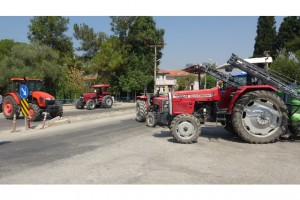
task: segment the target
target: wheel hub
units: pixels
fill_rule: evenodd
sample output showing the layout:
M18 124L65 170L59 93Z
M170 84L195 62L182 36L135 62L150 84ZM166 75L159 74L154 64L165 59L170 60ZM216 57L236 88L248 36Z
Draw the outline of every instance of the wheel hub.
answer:
M276 131L277 131L282 120L281 113L277 110L279 110L272 102L264 100L257 99L247 104L243 111L243 121L242 121L244 126L249 133L256 136L261 136L265 137L272 134Z
M178 132L180 136L184 137L188 137L192 135L195 131L195 128L192 123L186 121L181 123L178 126L177 132Z
M267 113L262 113L258 115L256 119L256 120L259 125L263 125L270 124L271 120L271 116Z
M3 113L4 111L7 115L11 114L11 113L13 109L13 107L11 103L9 102L5 102L3 108L4 106Z
M113 105L112 104L112 102L109 98L107 101L106 99L106 104L109 106Z

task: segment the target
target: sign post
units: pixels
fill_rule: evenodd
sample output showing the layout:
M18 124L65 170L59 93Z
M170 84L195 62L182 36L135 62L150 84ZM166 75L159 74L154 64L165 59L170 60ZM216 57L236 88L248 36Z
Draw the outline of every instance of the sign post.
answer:
M29 109L28 98L27 100L28 96L28 87L25 85L21 85L20 89L21 105L21 111L24 117L25 121L25 125L26 129L30 128L30 123L27 117L29 116Z

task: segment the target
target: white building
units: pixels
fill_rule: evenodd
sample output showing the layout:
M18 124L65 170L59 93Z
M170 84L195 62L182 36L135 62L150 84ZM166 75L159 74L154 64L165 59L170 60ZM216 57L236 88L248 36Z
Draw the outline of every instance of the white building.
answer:
M189 75L193 75L195 76L195 80L193 84L190 85L190 90L198 90L199 88L198 76L196 74L192 74L181 70L166 70L160 69L157 74L156 83L156 89L160 89L160 92L166 94L171 91L174 91L177 83L176 82L176 78L179 77Z

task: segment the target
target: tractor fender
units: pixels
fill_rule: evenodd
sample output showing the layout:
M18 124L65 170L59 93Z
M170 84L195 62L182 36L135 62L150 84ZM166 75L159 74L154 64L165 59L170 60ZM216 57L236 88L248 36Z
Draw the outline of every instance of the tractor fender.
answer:
M8 94L7 92L5 96L12 96L15 100L18 105L20 105L20 100L17 94L12 92L9 92Z
M272 91L276 92L277 90L276 88L269 85L254 85L252 86L241 86L234 94L234 95L231 100L228 107L228 114L232 114L233 109L236 102L239 99L246 93L251 92L249 91L260 90L265 90Z

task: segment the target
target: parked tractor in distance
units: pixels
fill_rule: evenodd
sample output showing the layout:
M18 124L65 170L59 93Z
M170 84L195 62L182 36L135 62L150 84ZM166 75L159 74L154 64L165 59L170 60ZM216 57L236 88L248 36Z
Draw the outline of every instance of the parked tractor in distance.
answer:
M108 92L108 90L110 86L109 84L97 84L99 85L95 85L91 86L91 90L92 89L95 91L91 93L85 93L81 94L79 99L75 102L75 107L78 109L83 109L85 105L86 107L86 109L91 110L96 108L97 107L111 108L113 104L113 99L110 92Z
M29 94L27 99L29 104L29 116L28 116L31 121L36 121L41 119L43 112L48 112L52 118L59 116L61 117L63 114L63 109L61 105L57 102L53 96L45 92L45 87L43 81L39 79L27 78L11 78L11 91L5 94L3 101L3 112L4 116L8 119L13 119L14 113L18 119L20 113L20 100L21 102L20 93L20 89L21 85L26 85L28 89Z
M198 73L203 72L209 74L221 81L228 86L224 88L215 87L210 89L170 92L166 97L152 96L139 96L136 105L136 120L140 122L145 121L148 126L160 125L169 127L174 138L181 143L191 143L196 141L199 136L201 129L200 125L206 122L220 122L225 125L226 129L239 136L247 142L260 144L274 142L279 139L280 136L291 133L297 134L300 133L300 86L272 74L263 69L240 58L233 54L227 62L232 66L238 68L247 73L248 77L245 81L239 81L232 76L221 72L206 66L193 65L186 68L185 71L193 73Z

